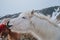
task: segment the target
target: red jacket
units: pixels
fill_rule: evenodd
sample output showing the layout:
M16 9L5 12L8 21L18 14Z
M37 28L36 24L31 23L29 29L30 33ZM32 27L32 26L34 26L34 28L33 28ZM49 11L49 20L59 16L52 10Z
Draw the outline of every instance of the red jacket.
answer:
M0 33L3 29L4 31L4 28L7 26L4 24L0 24Z

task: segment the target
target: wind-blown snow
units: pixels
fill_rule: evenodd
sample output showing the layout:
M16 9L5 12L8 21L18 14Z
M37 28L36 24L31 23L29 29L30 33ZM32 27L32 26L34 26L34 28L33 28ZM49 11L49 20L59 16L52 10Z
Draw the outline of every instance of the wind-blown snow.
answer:
M52 17L51 18L52 20L56 20L57 17L60 13L59 11L58 13L59 9L59 8L54 10L56 11L52 13Z

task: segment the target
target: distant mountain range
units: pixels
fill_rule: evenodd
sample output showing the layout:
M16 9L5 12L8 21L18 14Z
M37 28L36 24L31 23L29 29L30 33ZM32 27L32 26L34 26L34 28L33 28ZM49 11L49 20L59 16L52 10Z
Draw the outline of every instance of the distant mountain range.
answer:
M42 13L47 16L48 15L52 16L52 13L56 11L54 10L59 8L59 9L58 13L60 10L60 6L54 6L52 7L47 8L40 10L35 10L35 12Z
M14 14L10 15L12 14L6 15L0 18L0 20L4 19L5 18L11 18L12 19L17 17L21 14L20 13L16 13Z
M40 10L36 10L33 12L41 13L45 15L45 16L50 15L51 18L53 12L55 12L55 9L59 8L59 11L57 12L60 12L60 6L52 6L54 7L50 7ZM21 13L20 11L19 13L17 13L10 15L6 15L2 17L0 17L0 21L1 20L5 18L14 18L18 17ZM60 16L60 15L58 16L59 18Z

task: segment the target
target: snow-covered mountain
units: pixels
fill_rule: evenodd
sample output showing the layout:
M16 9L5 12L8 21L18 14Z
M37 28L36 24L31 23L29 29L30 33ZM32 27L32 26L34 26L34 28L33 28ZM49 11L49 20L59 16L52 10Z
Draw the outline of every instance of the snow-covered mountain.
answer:
M59 15L60 11L60 6L52 6L54 7L50 7L43 9L39 10L35 10L34 12L41 13L45 15L45 16L49 16L48 15L54 19L57 18L59 21L60 19L60 13ZM21 12L14 14L11 15L11 14L3 16L4 17L0 17L0 21L1 20L5 18L15 18L19 16ZM58 16L57 17L57 15L58 15Z
M36 10L34 11L40 13L40 12L47 16L48 15L52 16L52 13L56 11L54 10L59 8L59 9L58 13L60 10L60 6L52 6L54 7L50 7L40 10Z

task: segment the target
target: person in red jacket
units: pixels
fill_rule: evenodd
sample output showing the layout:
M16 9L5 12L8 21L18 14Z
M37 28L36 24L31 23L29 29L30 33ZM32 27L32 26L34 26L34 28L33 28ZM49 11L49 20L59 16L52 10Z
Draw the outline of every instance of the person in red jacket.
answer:
M1 30L2 32L6 26L5 24L0 24L0 32L1 34Z
M3 20L0 24L0 33L4 30L7 25L7 24L9 20L7 18L3 19Z

